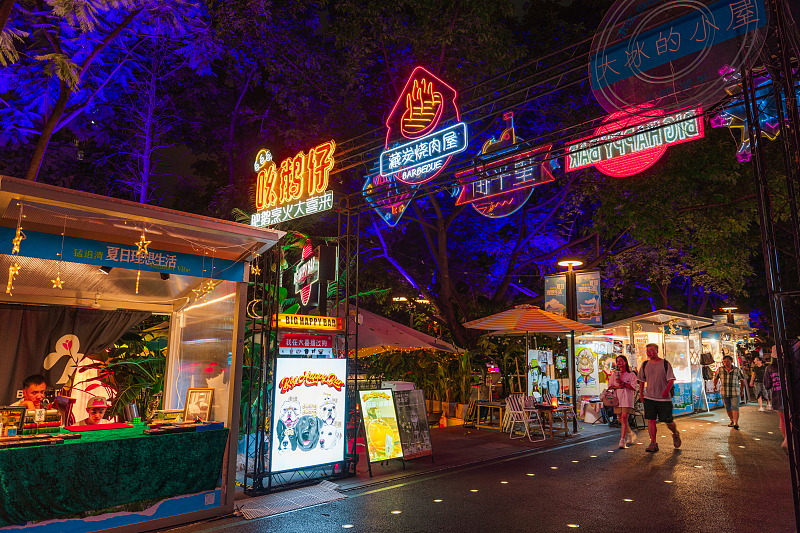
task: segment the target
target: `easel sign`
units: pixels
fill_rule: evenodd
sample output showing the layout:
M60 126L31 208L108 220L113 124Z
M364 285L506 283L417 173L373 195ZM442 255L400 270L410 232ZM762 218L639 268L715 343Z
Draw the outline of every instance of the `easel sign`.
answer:
M391 459L403 459L403 451L400 438L397 415L395 408L393 389L358 390L360 404L364 426L368 462L373 463L387 461Z
M416 389L414 390L396 391L394 394L400 438L402 445L404 459L408 460L430 455L433 461L433 453L430 432L425 403L424 391Z

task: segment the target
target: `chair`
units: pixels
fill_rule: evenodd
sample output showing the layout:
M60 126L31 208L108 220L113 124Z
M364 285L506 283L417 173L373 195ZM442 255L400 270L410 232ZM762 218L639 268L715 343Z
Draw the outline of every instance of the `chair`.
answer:
M510 439L521 438L527 436L530 442L535 442L532 438L530 431L530 424L537 423L542 434L542 438L537 440L544 440L545 436L543 426L537 410L525 407L525 397L521 394L516 394L508 397L506 401L506 411L509 415L511 421L510 434ZM524 432L516 438L514 429L517 424L522 424L524 428Z
M443 413L443 411L435 411L428 414L428 421L429 427L438 427Z

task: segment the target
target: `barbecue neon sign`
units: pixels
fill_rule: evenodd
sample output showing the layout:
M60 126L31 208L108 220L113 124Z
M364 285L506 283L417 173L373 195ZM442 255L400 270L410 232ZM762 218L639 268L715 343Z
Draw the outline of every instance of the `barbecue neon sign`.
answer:
M447 166L452 156L464 151L468 145L468 136L466 124L460 121L460 115L456 102L457 92L423 67L416 67L412 73L386 121L387 131L385 148L380 157L380 176L390 177L411 185L421 184L435 177ZM455 117L456 123L440 128L441 120Z
M622 111L609 115L595 131L593 137L568 147L566 166L567 172L594 165L600 172L613 177L630 177L652 167L664 154L668 146L684 143L705 137L702 117L702 109L691 110L666 116L663 111L654 108L637 115Z
M307 155L301 152L282 161L279 166L275 164L270 153L266 150L261 150L256 157L254 168L258 174L255 193L256 213L252 216L251 226L269 226L285 221L331 209L333 205L333 192L328 190L330 171L334 165L335 142L331 140L312 148Z

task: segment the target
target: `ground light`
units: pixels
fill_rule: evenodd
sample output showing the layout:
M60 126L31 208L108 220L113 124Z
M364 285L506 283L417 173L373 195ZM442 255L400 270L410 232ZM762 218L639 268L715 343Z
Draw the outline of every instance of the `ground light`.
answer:
M634 500L630 499L623 499L624 502L631 502Z
M435 503L439 503L443 501L440 499L435 499L434 501Z
M571 461L574 463L578 463L580 461L576 460Z
M508 482L506 481L501 481L501 484L508 484Z
M597 458L597 456L596 455L592 455L589 457L593 458Z
M695 465L694 468L702 469L704 467L700 465Z
M555 466L551 466L551 469L556 469L559 467Z
M536 474L530 473L528 473L527 476L533 476Z
M567 527L574 528L579 528L580 526L576 524L567 524Z
M341 526L343 527L341 528L349 529L354 527L354 525L350 524L345 524Z
M738 447L743 449L746 447L741 445Z
M725 455L720 454L719 457L723 458L727 458L727 456Z
M401 514L402 511L398 510L393 510L395 511L391 511L391 514Z
M479 491L476 489L471 489L470 493L471 492L476 493Z
M673 483L673 481L671 480L666 480L663 482L668 483Z

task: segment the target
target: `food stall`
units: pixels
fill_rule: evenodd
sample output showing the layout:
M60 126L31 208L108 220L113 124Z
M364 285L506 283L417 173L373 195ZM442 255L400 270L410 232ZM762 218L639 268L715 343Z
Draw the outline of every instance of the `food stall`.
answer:
M5 291L0 291L0 329L5 337L0 356L4 372L0 379L0 406L9 406L20 397L23 378L34 373L44 375L48 391L62 394L66 407L53 420L55 437L9 435L7 427L0 446L0 529L40 532L143 531L223 515L233 511L236 438L238 434L244 322L251 259L275 245L283 233L210 218L7 177L0 177L0 272L7 275ZM163 403L160 410L203 423L156 427L145 424L146 413L131 413L127 424L109 423L101 431L71 426L86 416L88 401L115 397L122 392L97 379L97 371L109 372L90 357L108 350L124 333L153 313L168 317L168 344L162 353ZM46 426L50 412L42 409L42 420Z
M668 310L660 310L607 324L598 331L576 337L576 367L578 374L578 396L595 397L606 388L612 365L617 355L625 355L632 366L640 367L646 359L646 345L652 343L660 346L659 355L671 363L676 378L672 412L676 416L693 413L695 409L695 398L703 394L696 382L697 374L700 370L699 363L699 328L713 323L711 319Z
M703 351L713 354L714 364L708 367L711 376L722 365L723 356L729 355L734 358L734 364L746 370L744 362L738 356L739 348L747 348L753 330L746 324L729 323L723 320L715 320L714 324L703 327L700 332ZM698 407L711 409L718 408L724 405L719 391L713 391L713 380L705 380L705 388L708 405Z

